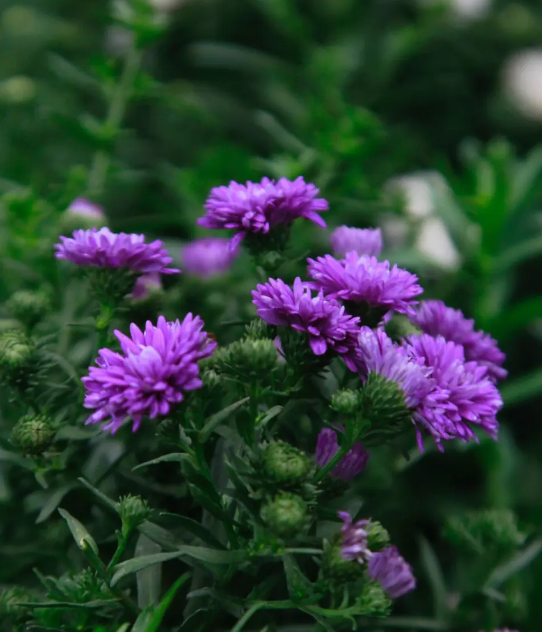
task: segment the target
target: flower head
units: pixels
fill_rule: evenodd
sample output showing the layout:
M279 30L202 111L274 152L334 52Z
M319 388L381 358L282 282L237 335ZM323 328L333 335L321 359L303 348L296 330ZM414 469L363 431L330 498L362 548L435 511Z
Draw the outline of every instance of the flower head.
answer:
M370 456L361 443L356 443L348 453L339 462L331 471L330 475L335 478L348 482L352 480L362 472L366 466ZM315 458L316 462L319 467L324 467L333 457L339 449L339 445L336 432L330 428L325 428L318 434Z
M321 291L313 296L308 286L297 277L292 288L280 279L270 279L267 283L258 285L256 290L252 291L253 302L256 306L258 315L269 325L288 327L308 335L311 348L315 355L324 355L329 349L341 354L348 354L353 350L357 337L359 319L349 316L336 300L326 298Z
M373 555L368 548L368 530L370 526L370 521L366 520L360 520L354 523L348 512L341 511L337 513L344 523L341 529L341 557L346 560L353 561L355 560L361 563L368 562Z
M388 261L379 262L374 256L364 255L360 256L355 252L348 252L343 260L338 260L329 255L315 259L308 259L308 274L314 281L310 286L316 289L322 289L329 297L355 303L366 303L371 307L382 308L396 311L400 313L411 313L414 302L414 298L423 292L422 288L418 285L418 277L400 268L395 265L391 267Z
M330 237L331 244L334 256L343 256L350 252L354 251L359 255L369 255L377 257L381 253L383 246L381 229L361 229L342 225L334 230Z
M56 258L66 260L83 267L118 269L125 269L137 273L150 273L154 272L164 274L178 273L179 270L168 267L172 260L162 242L157 240L150 243L145 243L145 236L138 234L112 233L107 227L99 229L76 230L71 238L65 237L60 237L61 243L55 245L56 253Z
M317 197L319 190L312 184L307 184L301 176L292 181L282 177L276 182L264 177L260 183L247 182L245 185L232 182L227 186L213 188L205 204L206 215L198 220L198 224L206 228L215 229L233 229L240 232L241 238L247 233L266 234L275 226L290 223L300 217L310 220L325 229L326 225L319 213L328 210L329 206L325 199Z
M134 431L138 429L145 414L152 419L168 414L173 407L184 399L186 392L201 388L203 383L199 376L198 361L211 355L217 344L203 330L203 322L200 317L189 314L181 321L167 322L163 316L159 316L157 326L148 321L143 332L133 323L130 328L131 338L116 330L115 333L121 345L121 353L105 348L99 351L99 357L96 361L97 366L90 367L88 376L82 380L87 391L84 404L86 408L96 410L89 418L87 424L106 422L103 428L115 433L127 417L132 417Z
M105 218L103 210L101 207L84 198L76 198L65 211L69 214L101 221Z
M226 272L230 267L232 263L238 255L238 249L231 247L229 240L223 238L213 237L208 237L195 240L184 247L181 254L183 269L186 273L196 276L206 278Z
M446 340L441 336L434 338L426 334L419 336L410 336L405 346L411 355L431 370L431 377L435 380L437 397L426 398L419 408L414 419L429 431L439 444L442 439L447 440L457 438L463 441L477 440L471 426L479 426L493 439L497 439L498 423L495 416L502 406L502 399L496 387L487 375L487 368L474 362L465 362L465 350L461 345Z
M395 546L391 546L380 552L374 553L369 560L368 568L369 576L374 580L378 581L391 598L395 599L413 590L416 586L416 582L411 567L402 557Z
M467 319L461 311L447 307L442 301L434 300L428 300L421 303L415 313L411 315L411 320L426 333L435 336L441 335L448 340L464 346L466 359L487 367L488 374L494 381L504 379L508 373L502 366L506 356L503 352L499 350L497 341L482 331L475 331L473 319Z

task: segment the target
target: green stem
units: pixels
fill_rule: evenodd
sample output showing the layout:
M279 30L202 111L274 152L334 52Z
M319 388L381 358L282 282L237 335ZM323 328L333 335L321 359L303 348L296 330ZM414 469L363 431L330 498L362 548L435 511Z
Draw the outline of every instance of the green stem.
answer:
M107 573L112 574L115 568L122 556L125 550L131 532L129 529L126 533L118 532L118 545L113 557L107 567Z
M131 95L132 87L141 63L142 53L133 46L126 56L123 70L119 81L114 90L109 106L104 126L114 137L118 134ZM101 195L105 184L112 154L103 150L98 150L93 159L89 172L87 191L88 197L95 197Z

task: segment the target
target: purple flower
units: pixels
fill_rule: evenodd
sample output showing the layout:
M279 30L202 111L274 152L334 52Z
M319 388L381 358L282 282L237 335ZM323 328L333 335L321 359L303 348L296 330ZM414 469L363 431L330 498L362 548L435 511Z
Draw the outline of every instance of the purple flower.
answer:
M134 432L138 429L145 414L152 419L168 414L172 408L183 400L186 392L201 388L203 382L199 377L198 361L211 355L217 345L202 328L204 324L200 317L187 314L183 321L167 322L163 316L159 317L156 327L149 320L143 333L134 323L130 327L131 338L118 331L114 332L119 341L122 352L118 353L107 348L101 349L95 366L90 367L88 376L82 379L86 392L84 407L96 410L87 420L87 424L106 422L102 428L116 432L128 416L132 418Z
M461 311L447 307L443 302L436 300L422 301L416 312L411 317L412 321L426 333L434 337L440 335L447 340L463 345L465 352L465 358L487 367L489 376L495 381L504 379L508 372L501 367L506 357L504 353L499 350L497 341L482 331L475 331L473 319L467 319Z
M354 251L359 255L369 255L377 257L383 249L382 234L380 229L361 229L342 225L331 233L330 239L334 256L343 256L350 252Z
M69 215L81 216L102 221L105 217L103 210L100 206L96 205L84 198L76 198L70 205L66 211Z
M315 281L309 285L315 289L322 289L330 297L356 303L366 302L370 307L384 308L402 313L411 313L412 305L416 303L413 299L424 291L418 284L417 276L399 268L395 265L391 267L388 261L379 262L375 257L367 255L360 256L355 252L350 252L340 261L329 255L315 259L308 259L308 275Z
M252 291L253 302L256 306L258 315L270 325L289 327L308 335L311 348L315 355L323 355L330 349L342 355L351 353L356 345L359 319L349 316L336 300L326 298L321 291L313 296L307 285L298 278L294 281L293 288L279 279L270 279L267 283L258 285L256 290Z
M100 229L80 230L74 231L72 238L60 237L61 243L55 245L56 253L56 258L66 260L83 267L120 268L125 268L133 272L170 274L179 272L179 270L167 267L172 261L161 241L156 241L146 244L144 235L119 233L113 233L105 227Z
M162 289L162 283L160 273L150 273L138 277L131 295L131 298L137 300L143 300L149 297L152 292Z
M466 442L471 439L478 440L470 425L481 427L493 439L497 439L498 423L495 416L502 406L502 399L496 387L487 375L487 368L474 362L466 362L464 348L460 345L446 340L441 336L434 338L427 334L419 336L410 336L404 347L419 361L423 362L431 371L431 377L435 380L437 388L435 392L441 396L426 398L415 415L415 420L427 429L433 436L439 446L441 440L459 439Z
M339 462L330 472L331 476L347 482L351 481L365 469L370 455L365 449L361 443L356 443L348 453ZM336 432L330 428L325 428L318 434L315 458L317 465L321 468L325 466L333 457L339 449L339 445Z
M416 585L416 581L411 567L402 557L395 546L391 546L380 552L374 553L369 560L368 568L369 576L374 580L379 582L390 598L395 599L415 589Z
M247 182L245 185L232 182L227 186L213 188L205 204L206 215L197 220L198 224L208 229L233 229L241 232L234 242L238 243L246 233L267 234L275 225L288 224L301 217L310 220L325 229L326 225L319 213L328 210L329 204L324 198L316 198L320 191L312 184L307 184L301 176L292 181L282 177L276 182L264 177L260 183Z
M354 523L348 512L340 511L337 513L344 523L341 529L341 557L346 560L353 561L355 560L361 563L368 562L373 555L368 548L368 534L367 529L370 525L370 521L366 520L360 520Z
M185 273L200 277L206 278L226 272L230 268L232 263L238 255L238 248L232 248L228 239L213 237L208 237L195 240L184 247L181 254L183 269Z

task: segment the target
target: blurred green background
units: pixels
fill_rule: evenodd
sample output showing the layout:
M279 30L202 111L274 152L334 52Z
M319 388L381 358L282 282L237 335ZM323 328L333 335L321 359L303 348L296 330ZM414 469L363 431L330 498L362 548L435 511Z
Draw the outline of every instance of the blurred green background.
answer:
M542 6L539 1L451 0L449 4L419 0L153 0L155 32L148 33L140 72L135 76L120 134L108 135L103 126L132 36L112 15L122 19L128 5L124 2L48 0L20 3L0 1L0 192L4 197L2 213L0 296L5 298L29 278L26 270L44 254L36 251L36 235L77 196L86 194L105 207L112 228L164 238L176 258L184 242L204 233L194 225L210 188L228 181L302 175L317 184L330 202L329 225L382 226L386 241L386 257L420 274L426 293L459 308L497 338L508 356L500 442L435 453L410 463L398 480L378 471L363 484L369 515L374 507L407 558L420 560L417 533L431 539L453 592L457 560L440 533L447 516L474 507L512 508L536 536L542 526L542 425L540 421L542 374ZM525 631L540 629L542 602L536 597L542 577L541 559L521 584L510 620L522 622ZM327 251L327 235L307 226L294 232L296 253ZM420 591L409 600L410 610L423 617L431 615L430 590L421 570ZM0 569L0 581L20 581L41 558L36 551L17 569ZM92 191L87 191L88 171L95 164L97 152L106 157L106 174ZM210 302L199 306L213 322L221 301ZM6 510L18 501L9 488L0 499ZM251 288L239 268L235 277L243 293ZM0 546L0 552L12 557L16 549ZM13 204L14 196L33 202Z

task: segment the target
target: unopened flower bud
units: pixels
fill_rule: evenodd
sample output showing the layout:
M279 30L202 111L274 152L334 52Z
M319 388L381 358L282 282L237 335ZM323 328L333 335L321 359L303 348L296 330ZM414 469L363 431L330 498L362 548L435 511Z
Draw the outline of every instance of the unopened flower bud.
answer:
M305 453L291 445L283 442L275 442L268 445L263 455L262 464L264 473L271 479L280 484L295 484L303 481L307 476L311 469L311 461Z
M218 349L214 356L214 364L218 372L239 379L247 380L260 379L267 379L271 371L276 367L278 355L272 340L264 340L244 339L235 342L226 347Z
M39 291L19 290L12 295L8 301L6 307L8 312L15 318L28 327L32 327L36 324L47 314L51 307L51 302L45 293Z
M358 410L359 404L359 392L348 389L341 389L332 396L331 408L337 412L346 416L354 414Z
M377 552L387 548L390 544L390 535L380 522L370 520L367 529L367 543L368 547L371 552Z
M38 455L42 453L52 446L56 434L56 430L52 421L47 417L43 415L28 414L20 419L14 427L11 436L11 442L26 454Z
M247 325L245 329L245 336L250 339L257 340L274 339L276 334L273 329L266 322L259 318L256 318Z
M388 336L393 340L398 342L412 334L419 334L423 332L405 316L401 314L394 314L392 318L385 324L385 330Z
M276 535L283 537L291 537L304 530L307 525L307 506L304 500L300 496L285 493L279 494L265 504L261 511L261 518Z
M140 525L147 520L150 515L151 511L148 505L147 501L142 500L140 496L128 495L120 498L115 507L121 518L123 525L123 531L126 532L138 527Z
M13 330L0 334L0 377L4 379L9 385L23 389L27 388L37 368L37 351L35 346L31 340L22 332L17 330Z
M381 618L389 616L391 609L392 602L389 596L379 582L367 580L363 584L361 592L356 601L357 604L365 616L377 618Z

